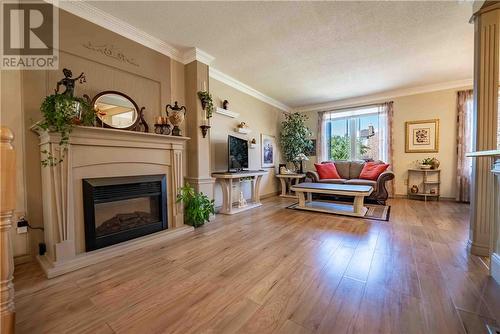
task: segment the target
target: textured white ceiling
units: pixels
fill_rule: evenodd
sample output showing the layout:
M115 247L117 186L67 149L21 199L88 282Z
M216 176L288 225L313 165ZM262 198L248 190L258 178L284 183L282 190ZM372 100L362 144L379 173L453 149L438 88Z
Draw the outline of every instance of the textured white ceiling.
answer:
M467 23L473 10L471 1L367 2L206 2L92 1L88 3L180 49L198 47L215 57L214 67L244 83L292 107L296 107L382 92L390 90L472 78L473 64L473 25Z

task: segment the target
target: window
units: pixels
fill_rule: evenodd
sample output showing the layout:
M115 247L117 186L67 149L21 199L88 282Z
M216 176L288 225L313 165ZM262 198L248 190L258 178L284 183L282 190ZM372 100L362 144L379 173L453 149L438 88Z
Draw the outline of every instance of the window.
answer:
M372 106L363 108L332 112L325 115L324 130L324 138L323 142L325 146L324 150L327 160L387 160L387 156L385 156L383 147L384 143L384 138L387 133L385 118L383 114L378 106Z

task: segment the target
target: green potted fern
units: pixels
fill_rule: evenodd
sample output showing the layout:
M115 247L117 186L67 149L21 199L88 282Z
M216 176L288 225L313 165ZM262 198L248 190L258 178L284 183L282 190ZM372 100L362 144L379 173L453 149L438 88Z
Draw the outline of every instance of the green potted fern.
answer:
M75 125L79 125L90 126L94 124L95 114L89 102L82 98L70 96L66 94L53 94L46 97L40 106L40 110L43 116L43 120L37 123L40 128L47 131L60 133L61 137L59 144L62 153L66 153L69 142L69 136ZM47 156L41 162L43 166L54 166L63 161L64 155L62 155L60 159L56 159L50 152L46 151L41 152Z
M191 185L187 183L185 186L180 188L177 197L177 202L183 202L185 207L184 216L186 224L196 227L202 226L206 222L208 222L211 214L215 214L215 209L214 200L210 200L207 196L200 192L198 194Z

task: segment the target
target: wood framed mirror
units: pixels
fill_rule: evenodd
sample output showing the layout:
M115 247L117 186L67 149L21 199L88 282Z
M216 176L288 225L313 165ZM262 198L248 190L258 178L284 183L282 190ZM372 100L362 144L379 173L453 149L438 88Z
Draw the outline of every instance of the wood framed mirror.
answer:
M92 101L91 104L96 112L97 121L99 126L116 129L127 130L137 130L140 122L144 122L142 113L143 113L144 108L139 109L139 108L135 101L125 94L117 91L103 91L95 96Z

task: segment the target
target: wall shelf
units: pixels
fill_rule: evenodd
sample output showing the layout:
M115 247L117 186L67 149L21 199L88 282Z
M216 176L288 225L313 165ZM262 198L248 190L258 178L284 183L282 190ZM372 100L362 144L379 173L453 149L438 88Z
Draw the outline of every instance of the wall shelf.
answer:
M232 118L237 118L239 117L239 113L234 112L229 110L218 107L217 107L215 111L216 113Z
M240 128L236 127L235 129L234 127L234 131L238 133L244 134L248 134L251 133L251 129L247 128Z

